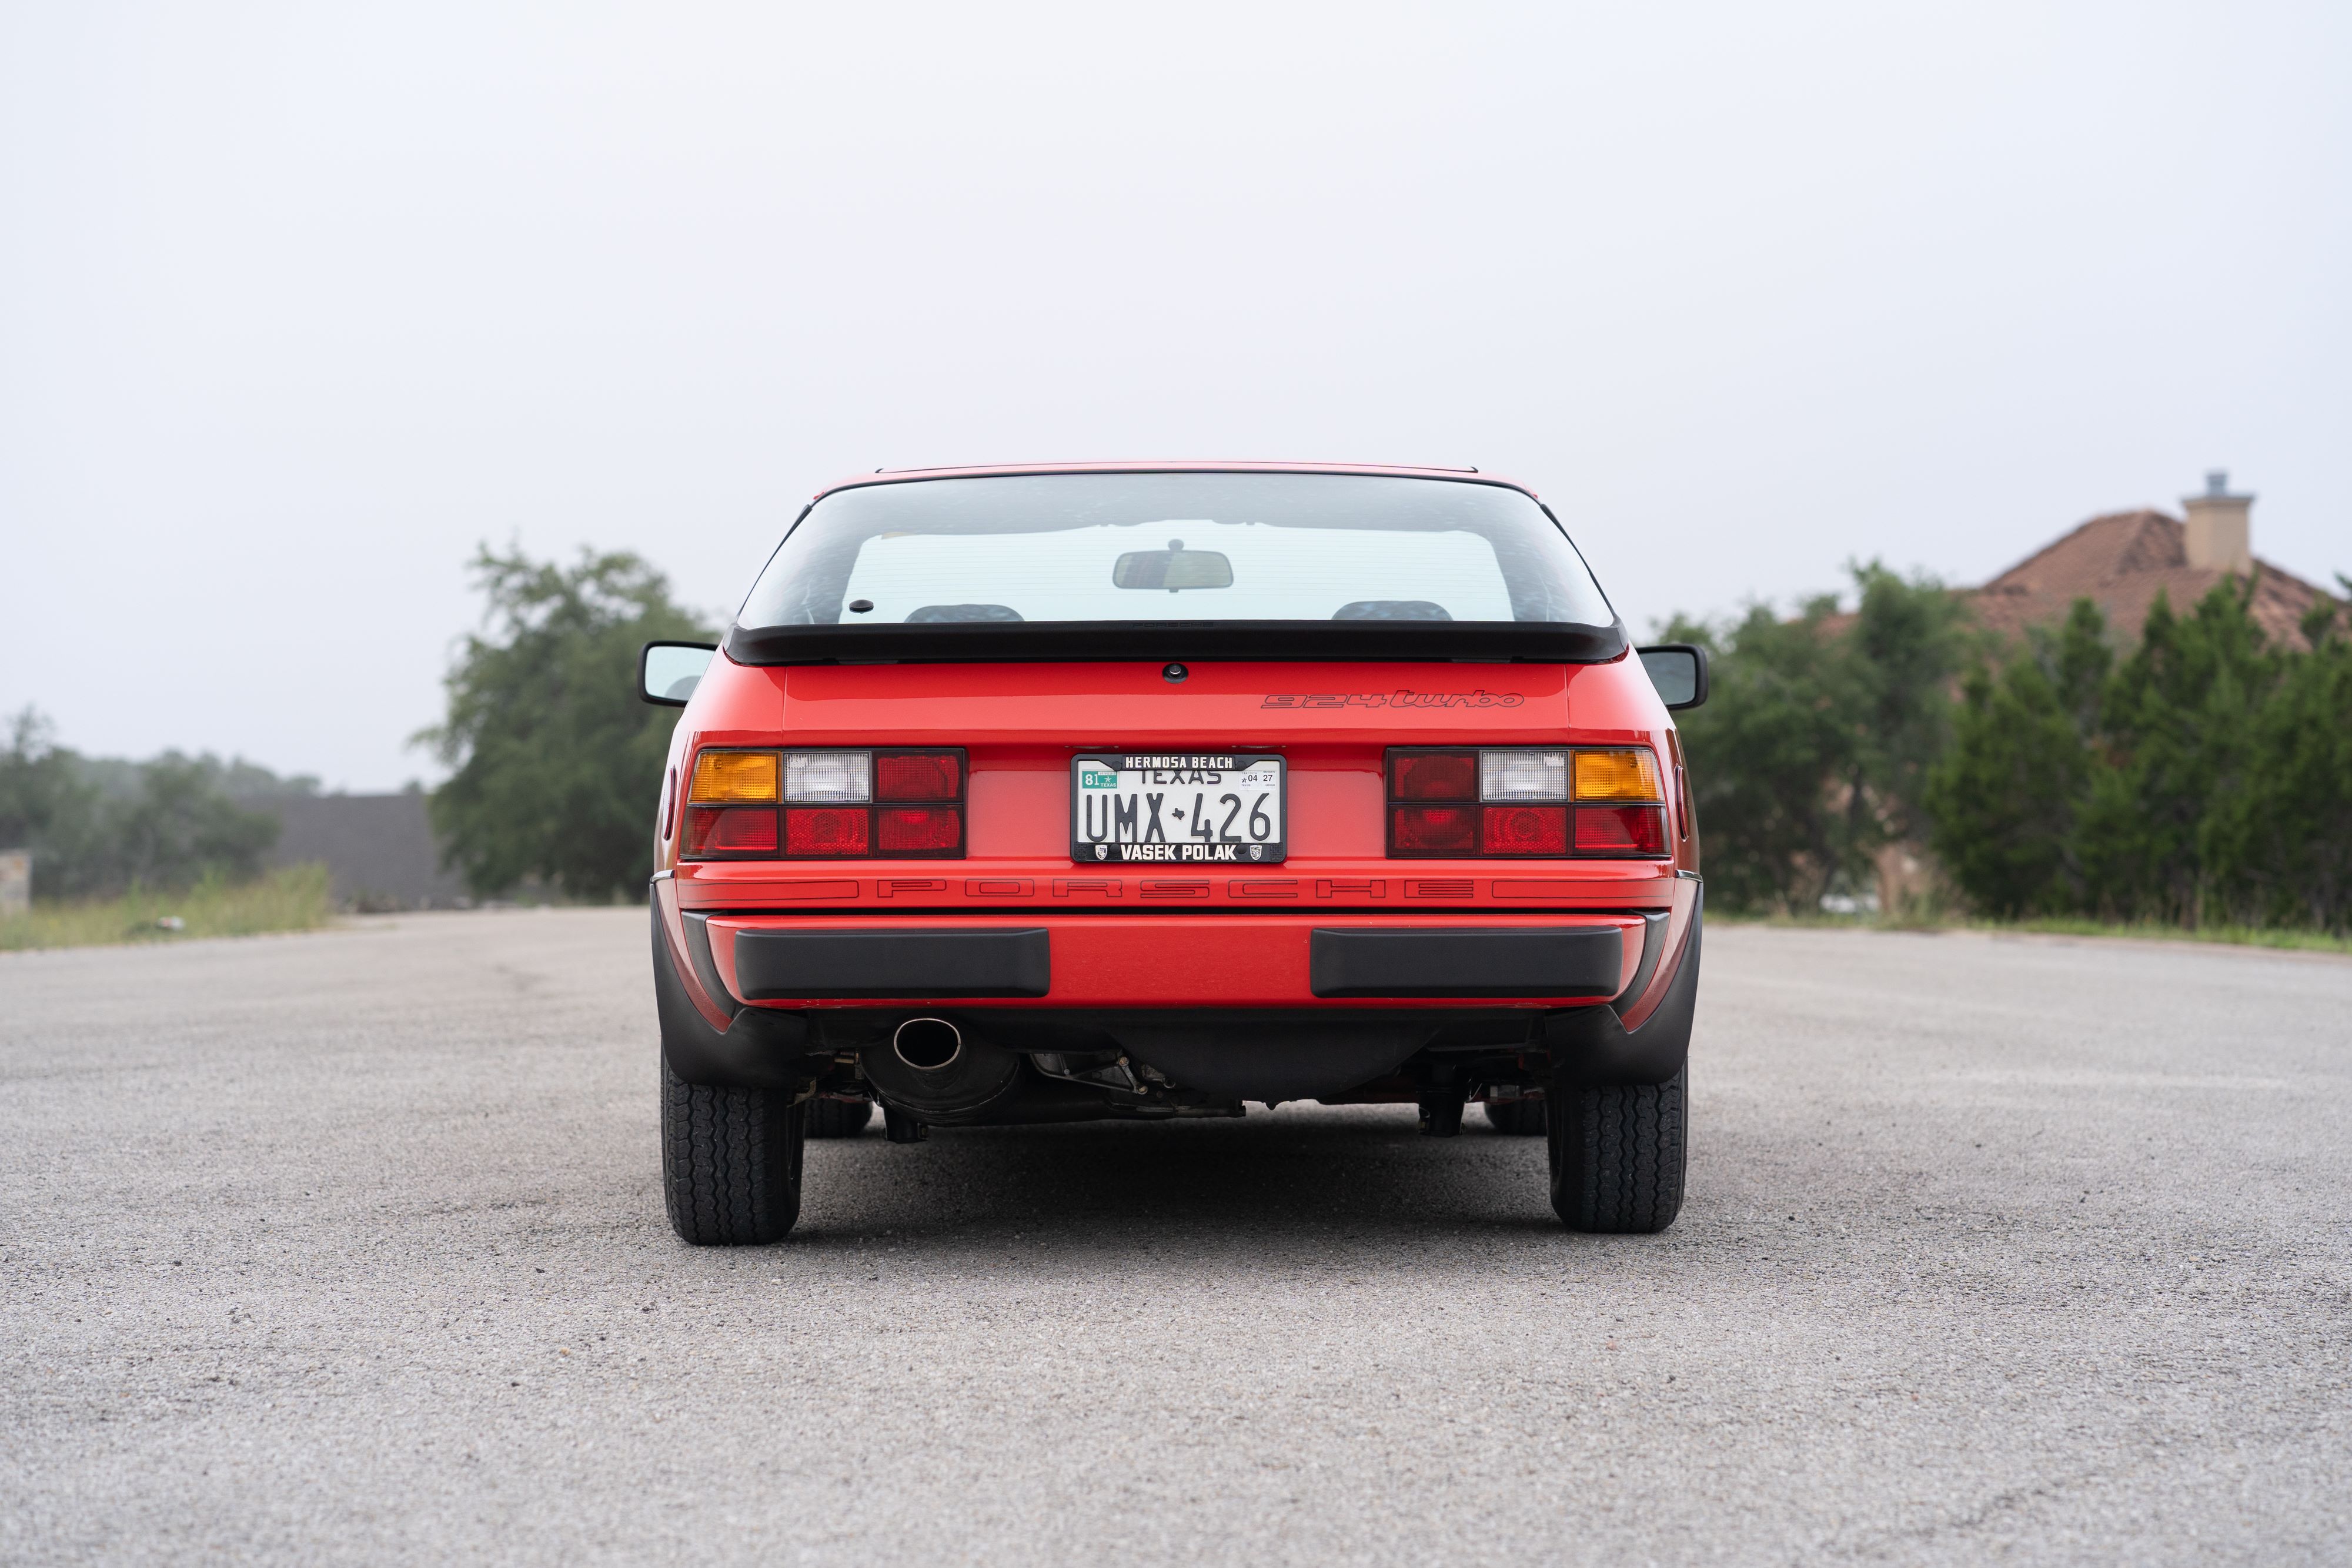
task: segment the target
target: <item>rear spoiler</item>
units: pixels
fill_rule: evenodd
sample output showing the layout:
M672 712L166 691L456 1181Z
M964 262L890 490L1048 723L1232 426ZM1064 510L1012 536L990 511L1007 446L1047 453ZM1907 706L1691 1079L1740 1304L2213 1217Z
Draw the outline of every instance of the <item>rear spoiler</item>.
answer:
M735 627L727 635L725 649L735 664L758 666L868 663L1192 662L1608 663L1626 654L1631 645L1622 626L1510 622L1300 621L1192 621L938 623Z

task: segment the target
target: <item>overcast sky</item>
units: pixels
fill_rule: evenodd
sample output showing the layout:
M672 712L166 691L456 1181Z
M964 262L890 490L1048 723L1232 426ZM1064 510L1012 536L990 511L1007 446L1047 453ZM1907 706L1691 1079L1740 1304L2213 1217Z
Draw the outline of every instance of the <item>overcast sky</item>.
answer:
M85 752L214 749L363 790L436 772L404 739L436 718L451 643L478 614L463 566L478 541L639 549L695 604L727 613L811 489L845 472L974 461L1163 455L1471 464L1528 480L1563 513L1631 626L1830 585L1857 555L1977 581L2095 512L2176 502L2216 465L2253 492L2256 552L2324 583L2352 552L2352 5L2007 4L1802 5L0 5L0 711L36 703Z

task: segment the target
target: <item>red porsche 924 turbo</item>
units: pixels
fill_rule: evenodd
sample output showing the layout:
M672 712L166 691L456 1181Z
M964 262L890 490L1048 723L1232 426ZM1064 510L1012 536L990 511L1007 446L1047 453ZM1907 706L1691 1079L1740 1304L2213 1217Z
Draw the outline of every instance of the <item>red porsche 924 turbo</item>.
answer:
M796 1221L805 1137L856 1134L879 1103L890 1140L917 1141L936 1126L1243 1114L1246 1102L1416 1103L1425 1134L1453 1135L1473 1100L1503 1132L1548 1134L1552 1205L1578 1230L1650 1233L1674 1220L1685 1189L1686 1053L1700 964L1702 891L1685 761L1669 712L1705 699L1704 655L1687 645L1636 650L1559 520L1527 488L1475 472L1319 465L1115 464L874 473L824 490L790 528L720 645L650 644L639 671L645 698L681 706L658 810L651 932L661 1040L665 1186L671 1222L690 1243L769 1243Z

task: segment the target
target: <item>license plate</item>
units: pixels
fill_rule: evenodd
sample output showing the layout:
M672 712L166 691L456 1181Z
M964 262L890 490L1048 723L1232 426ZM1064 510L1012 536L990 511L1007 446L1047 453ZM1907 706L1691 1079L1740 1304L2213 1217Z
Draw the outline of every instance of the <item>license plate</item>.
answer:
M1286 856L1286 767L1282 757L1264 754L1100 754L1077 757L1072 763L1072 859L1087 863L1157 862L1259 865L1281 862Z

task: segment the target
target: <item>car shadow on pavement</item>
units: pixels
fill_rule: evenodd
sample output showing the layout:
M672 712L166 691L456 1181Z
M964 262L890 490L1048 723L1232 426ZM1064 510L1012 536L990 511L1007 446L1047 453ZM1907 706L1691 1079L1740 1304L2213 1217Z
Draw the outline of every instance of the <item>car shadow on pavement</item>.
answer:
M1543 1139L1499 1134L1475 1115L1454 1139L1420 1136L1411 1107L1306 1108L1242 1120L936 1130L921 1145L890 1145L875 1127L856 1139L809 1143L802 1220L789 1246L891 1234L901 1239L954 1237L1133 1245L1139 1238L1255 1242L1380 1234L1559 1231L1549 1206Z

